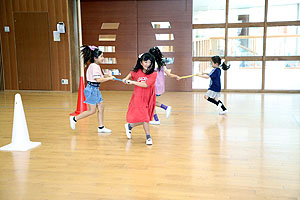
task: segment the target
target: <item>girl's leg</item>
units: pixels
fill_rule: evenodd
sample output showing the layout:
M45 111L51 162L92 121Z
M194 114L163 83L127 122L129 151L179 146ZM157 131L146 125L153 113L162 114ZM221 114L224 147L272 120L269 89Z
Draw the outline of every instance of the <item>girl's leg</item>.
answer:
M100 102L97 106L98 111L97 115L98 119L98 132L101 133L109 133L112 131L109 129L104 127L103 123L104 119L104 106L103 102Z
M156 125L160 125L160 122L158 116L156 112L156 109L154 112L154 118L153 116L154 120L150 121L149 124ZM157 105L157 104L156 103L156 105Z
M70 120L70 125L72 129L73 129L77 128L75 126L77 122L77 120L79 120L83 118L87 117L95 113L96 111L96 105L94 105L88 104L88 109L89 107L88 111L86 111L78 115L73 117L71 115Z
M205 95L204 98L208 101L218 106L218 102L213 98L209 97Z
M129 140L130 138L131 140L131 134L132 128L143 124L143 122L138 122L140 123L126 123L125 126L126 134Z
M150 134L150 132L149 123L145 122L143 124L144 130L146 134L146 144L148 145L152 145L152 140Z
M104 114L104 106L103 102L101 102L97 105L98 113L97 115L98 119L98 123L99 127L102 127L103 126Z
M95 113L96 111L96 105L88 104L88 108L89 108L88 110L83 112L75 117L75 119L76 121L82 119L91 115Z
M156 101L156 106L161 108L165 110L166 110L166 118L168 118L170 116L172 108L173 107L169 106L159 103L161 102Z

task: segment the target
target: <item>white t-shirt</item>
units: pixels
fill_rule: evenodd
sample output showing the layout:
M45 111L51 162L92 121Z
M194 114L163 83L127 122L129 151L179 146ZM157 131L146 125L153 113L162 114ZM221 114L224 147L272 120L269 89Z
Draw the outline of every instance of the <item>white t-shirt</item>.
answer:
M101 69L99 65L95 63L91 63L88 68L86 73L86 77L87 81L94 82L96 82L96 78L104 77L103 76Z

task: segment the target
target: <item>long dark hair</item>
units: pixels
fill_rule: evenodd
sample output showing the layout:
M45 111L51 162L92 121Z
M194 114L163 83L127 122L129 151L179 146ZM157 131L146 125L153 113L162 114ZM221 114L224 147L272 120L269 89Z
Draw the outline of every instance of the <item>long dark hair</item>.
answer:
M214 56L210 59L215 63L216 63L220 66L221 65L221 68L224 70L228 70L230 67L230 65L226 65L224 61L222 64L221 63L221 58L218 56Z
M148 75L154 72L155 64L155 60L153 56L149 53L144 53L142 54L138 57L136 65L132 70L132 71L136 72L140 69L143 70L143 66L141 64L142 61L146 61L150 60L151 62L151 64L147 69L145 73L146 74Z
M102 50L101 52L97 47L93 46L84 45L80 47L82 48L81 50L81 54L84 59L84 64L87 64L89 60L92 63L96 62L95 61L94 57L95 58L97 58L102 54Z
M149 52L152 56L153 55L158 66L158 71L162 70L161 69L161 67L166 66L165 61L163 59L164 56L162 54L160 50L157 46L154 47L149 50Z

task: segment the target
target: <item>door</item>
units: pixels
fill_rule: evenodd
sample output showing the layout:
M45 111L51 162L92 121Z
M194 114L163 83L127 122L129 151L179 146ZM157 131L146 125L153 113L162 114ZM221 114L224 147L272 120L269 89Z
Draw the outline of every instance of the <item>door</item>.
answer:
M15 29L16 49L17 63L18 79L19 89L24 90L51 90L51 76L50 53L48 15L47 13L14 13L14 23Z

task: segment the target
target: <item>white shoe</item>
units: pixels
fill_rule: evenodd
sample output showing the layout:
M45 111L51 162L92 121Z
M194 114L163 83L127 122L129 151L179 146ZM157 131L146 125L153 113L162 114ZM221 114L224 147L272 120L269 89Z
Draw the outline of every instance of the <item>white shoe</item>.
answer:
M216 111L217 111L221 108L222 104L223 103L218 103L217 108L216 106Z
M128 139L131 139L131 130L129 128L129 123L127 123L125 124L126 134Z
M151 137L147 139L146 142L147 145L152 145L152 141Z
M106 128L105 127L101 129L98 127L98 133L111 133L112 131L110 129Z
M222 111L218 114L220 115L224 115L229 112L227 111L229 110L226 110Z
M72 130L73 128L73 131L76 127L76 123L78 123L74 121L73 118L75 116L70 116L69 120L70 118L70 124Z
M160 125L160 121L157 121L153 120L149 122L149 124L154 125Z
M166 118L170 118L169 117L171 113L172 107L170 106L168 106L166 110Z

